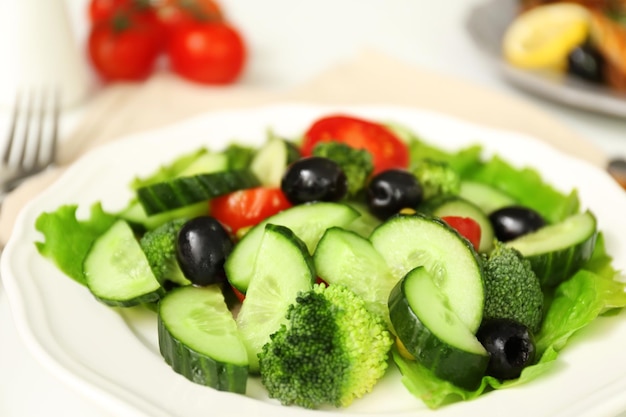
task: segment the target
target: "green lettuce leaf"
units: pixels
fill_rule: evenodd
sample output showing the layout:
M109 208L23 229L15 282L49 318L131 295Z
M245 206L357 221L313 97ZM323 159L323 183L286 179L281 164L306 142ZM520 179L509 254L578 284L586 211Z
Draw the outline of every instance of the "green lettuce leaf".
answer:
M168 164L163 165L153 173L143 178L138 177L133 180L130 185L132 189L137 189L149 185L161 182L167 181L178 176L202 156L208 153L208 149L201 148L178 157Z
M575 189L569 195L564 195L553 187L545 182L537 171L531 168L518 169L512 166L498 156L494 157L473 169L464 171L461 178L465 179L482 182L502 191L515 199L520 204L532 208L541 214L550 223L556 223L579 211L579 199Z
M77 282L85 285L85 279L82 266L85 258L94 240L104 233L117 219L116 215L109 214L103 210L100 203L92 205L89 218L85 220L80 220L76 218L77 205L63 205L53 212L45 212L39 215L35 223L35 228L43 234L45 240L35 242L36 247L40 254L49 259L62 271Z

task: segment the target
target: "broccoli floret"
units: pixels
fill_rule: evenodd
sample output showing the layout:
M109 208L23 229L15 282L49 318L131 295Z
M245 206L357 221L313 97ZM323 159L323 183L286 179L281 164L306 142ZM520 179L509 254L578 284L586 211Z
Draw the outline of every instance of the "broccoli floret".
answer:
M347 179L348 187L348 195L353 196L363 189L368 178L374 169L373 165L372 156L369 151L362 149L356 149L344 143L335 141L319 142L312 150L313 156L325 157L334 161L342 168Z
M344 286L336 284L331 286L315 285L312 290L299 294L295 303L289 307L287 315L288 322L277 331L259 354L261 378L271 397L279 400L283 405L296 405L313 409L323 405L346 406L371 391L378 380L385 374L388 364L387 360L392 343L391 335L379 317L369 312L363 300Z
M183 285L190 283L184 275L178 263L176 255L176 245L177 235L180 229L187 220L182 218L178 218L167 222L160 226L152 230L146 232L140 239L140 244L145 254L151 268L157 279L162 283L168 281Z
M411 169L411 171L417 178L422 187L424 200L441 195L457 195L460 191L461 179L458 173L446 162L427 158L423 158L415 162Z
M484 318L505 318L514 320L525 325L533 332L537 332L541 326L544 297L539 280L533 271L530 262L522 256L520 252L513 248L507 246L500 242L496 242L495 247L487 259L484 266L485 290L485 297Z

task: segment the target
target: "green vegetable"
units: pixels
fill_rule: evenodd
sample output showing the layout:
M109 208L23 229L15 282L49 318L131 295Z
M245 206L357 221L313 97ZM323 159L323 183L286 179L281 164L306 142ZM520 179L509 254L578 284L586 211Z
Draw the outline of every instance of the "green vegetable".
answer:
M316 408L323 405L346 406L370 391L386 371L388 355L392 344L392 339L381 319L368 312L365 302L344 286L338 284L327 287L318 284L311 290L300 294L295 304L291 305L287 312L288 323L274 333L259 355L261 378L271 397L278 399L283 405L297 405L308 408Z
M187 220L184 218L179 218L167 222L153 230L147 232L141 237L140 242L141 247L156 278L162 283L168 281L183 285L190 284L189 280L185 277L178 263L176 255L176 246L177 236L180 229Z
M363 189L373 169L372 155L364 149L355 149L344 143L333 141L319 142L313 149L312 154L315 156L325 157L330 159L337 163L342 169L346 176L348 184L348 195L353 196Z
M488 257L484 265L485 296L484 319L495 318L508 318L519 322L525 325L535 334L540 328L543 313L544 295L539 281L530 264L516 249L507 246L497 241L494 249Z
M129 307L158 301L166 292L153 273L150 266L130 225L125 220L120 219L94 241L83 263L84 274L87 286L95 298L106 305L118 307Z
M65 205L60 207L53 212L45 212L39 215L35 223L35 228L44 235L44 242L35 242L37 249L41 255L53 261L60 270L79 283L86 285L86 281L83 269L83 262L93 243L97 238L107 231L118 218L114 215L108 213L103 210L99 202L91 206L90 218L86 220L78 220L76 216L77 205Z
M171 162L161 166L151 174L143 178L135 177L130 185L132 189L136 189L175 178L181 176L186 170L197 162L205 157L210 153L206 148L201 148L195 151L187 153L176 158Z
M449 301L445 294L440 291L433 276L421 265L408 272L394 288L389 297L389 313L394 332L406 350L423 366L427 368L440 378L451 382L459 386L471 389L479 385L490 361L489 354L471 330L462 322L452 309Z
M518 379L501 382L491 377L484 377L481 386L474 390L465 390L435 376L427 369L414 360L407 359L396 350L392 350L394 361L403 375L402 382L411 393L422 400L430 408L435 409L453 401L474 399L490 388L501 389L529 383L553 368L559 353L572 335L589 324L603 314L613 309L626 307L626 284L618 280L619 274L611 265L612 259L605 250L603 236L599 234L592 258L583 268L557 288L544 316L541 330L536 336L537 353L539 358L538 363L525 368Z
M497 155L474 170L469 171L462 175L462 179L477 181L487 184L508 195L519 204L533 209L540 213L549 223L556 223L578 212L580 206L578 196L575 190L567 195L563 194L544 181L538 171L531 168L518 169L512 166Z
M256 151L256 149L252 147L234 143L231 144L225 149L221 152L226 156L229 170L240 170L248 168Z
M457 195L460 191L461 180L459 174L446 162L429 158L425 158L414 162L411 168L411 172L415 175L423 189L423 199L427 200L434 197L450 195Z
M220 285L212 285L201 287L191 285L174 289L166 294L159 303L157 326L158 330L159 350L166 363L170 365L174 371L184 376L191 381L221 390L245 394L248 377L248 356L232 314L228 309Z

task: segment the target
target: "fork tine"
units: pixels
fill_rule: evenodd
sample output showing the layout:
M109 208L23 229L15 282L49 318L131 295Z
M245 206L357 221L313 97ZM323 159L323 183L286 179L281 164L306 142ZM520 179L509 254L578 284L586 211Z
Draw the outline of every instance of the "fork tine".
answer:
M24 170L26 163L27 151L29 140L31 133L33 115L33 111L35 99L35 93L31 90L27 96L26 106L24 110L25 114L25 121L23 122L24 128L23 127L21 146L19 153L19 156L17 160L17 166L19 170Z
M43 90L39 99L37 110L37 119L36 126L37 130L36 134L32 160L33 162L33 167L36 168L40 166L41 144L43 137L45 120L46 108L45 109L46 103L47 95L45 90ZM32 101L36 101L34 97L31 97Z
M7 139L7 144L3 156L3 161L4 165L8 165L10 158L11 153L14 145L17 127L20 111L22 97L20 91L16 95L14 106L12 111L11 122Z
M51 144L49 156L47 163L51 164L56 161L58 141L59 133L58 135L61 103L60 98L61 100L60 93L56 87L53 92L53 109L52 132Z

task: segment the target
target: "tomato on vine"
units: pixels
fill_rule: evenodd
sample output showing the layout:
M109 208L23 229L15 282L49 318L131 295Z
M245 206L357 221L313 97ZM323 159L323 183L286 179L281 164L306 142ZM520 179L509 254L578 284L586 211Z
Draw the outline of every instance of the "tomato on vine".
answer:
M190 23L199 23L220 22L224 21L224 14L220 5L215 0L162 0L155 5L157 17L161 23L170 34L182 27Z
M187 23L172 33L167 44L167 55L172 70L183 77L196 82L208 84L226 84L234 82L240 75L243 70L247 55L246 46L240 33L232 26L225 22L217 23L196 23Z
M116 13L112 18L99 21L93 25L88 37L88 56L99 75L106 81L115 81L119 80L138 81L147 78L152 72L163 45L163 36L160 29L153 20L130 13Z

